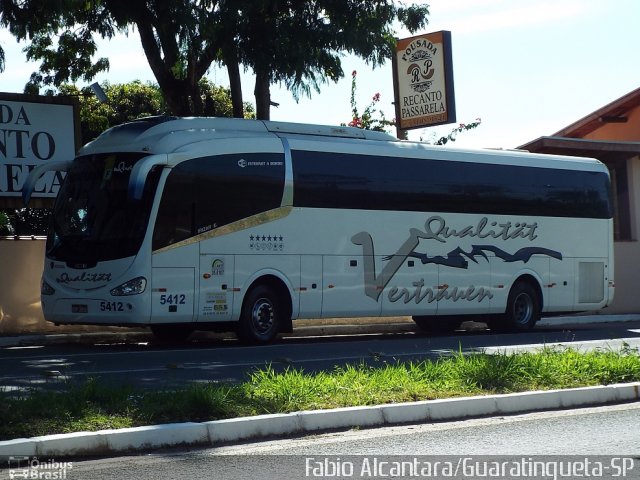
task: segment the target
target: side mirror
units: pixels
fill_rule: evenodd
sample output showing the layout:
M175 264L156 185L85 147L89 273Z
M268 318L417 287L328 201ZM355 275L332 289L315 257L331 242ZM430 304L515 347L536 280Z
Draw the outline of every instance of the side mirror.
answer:
M147 176L153 167L157 165L168 165L168 159L166 155L153 155L136 162L130 175L128 189L128 197L132 200L140 200L144 191L144 187Z
M23 185L22 192L22 197L24 205L27 206L29 202L38 180L48 171L66 171L71 167L72 160L57 161L48 162L33 169L29 174Z

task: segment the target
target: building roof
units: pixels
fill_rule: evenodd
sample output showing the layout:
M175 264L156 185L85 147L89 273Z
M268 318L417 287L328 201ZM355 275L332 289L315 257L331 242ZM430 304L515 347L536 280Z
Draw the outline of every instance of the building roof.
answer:
M606 123L623 123L627 121L628 112L640 105L640 87L619 98L571 124L551 136L544 136L520 146L519 148L537 153L591 157L596 158L604 162L613 162L640 155L640 142L627 141L592 140L583 138Z
M635 90L617 99L579 120L559 131L555 133L552 137L559 137L582 138L599 127L604 123L623 123L627 121L626 113L630 110L640 105L640 88Z
M591 157L596 158L606 163L629 158L640 154L640 142L627 142L615 141L593 140L578 138L568 138L554 135L550 136L541 137L524 145L519 148L533 152L540 153L586 157Z

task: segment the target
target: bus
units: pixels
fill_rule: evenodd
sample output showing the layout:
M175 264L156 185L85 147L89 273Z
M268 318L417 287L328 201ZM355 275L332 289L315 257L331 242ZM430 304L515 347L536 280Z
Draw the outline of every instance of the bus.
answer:
M56 324L88 324L149 327L159 339L184 339L194 330L235 331L244 342L268 343L281 333L291 332L294 319L410 316L422 330L451 330L470 319L485 321L493 330L529 331L541 316L599 309L611 304L614 292L612 207L608 169L595 159L533 154L522 151L452 149L396 139L385 133L351 128L225 118L150 117L111 128L83 147L74 159L47 164L33 171L22 190L25 203L46 169L67 172L52 209L41 288L41 300L45 319Z

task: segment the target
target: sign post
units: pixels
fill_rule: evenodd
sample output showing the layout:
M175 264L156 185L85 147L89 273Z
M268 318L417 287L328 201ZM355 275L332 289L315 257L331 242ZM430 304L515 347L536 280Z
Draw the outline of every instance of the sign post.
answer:
M398 40L393 60L396 119L398 138L402 138L402 130L432 126L455 122L456 118L451 43L451 31L441 31Z

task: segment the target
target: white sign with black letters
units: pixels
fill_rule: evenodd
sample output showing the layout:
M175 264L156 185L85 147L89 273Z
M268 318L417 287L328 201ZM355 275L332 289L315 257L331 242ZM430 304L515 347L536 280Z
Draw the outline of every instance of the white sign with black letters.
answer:
M47 162L72 159L76 152L74 116L74 106L70 103L42 103L35 101L21 101L19 95L11 94L0 94L0 197L17 197L21 195L21 190L25 180L32 169ZM33 197L55 197L63 179L63 173L51 171L45 174L36 185Z

